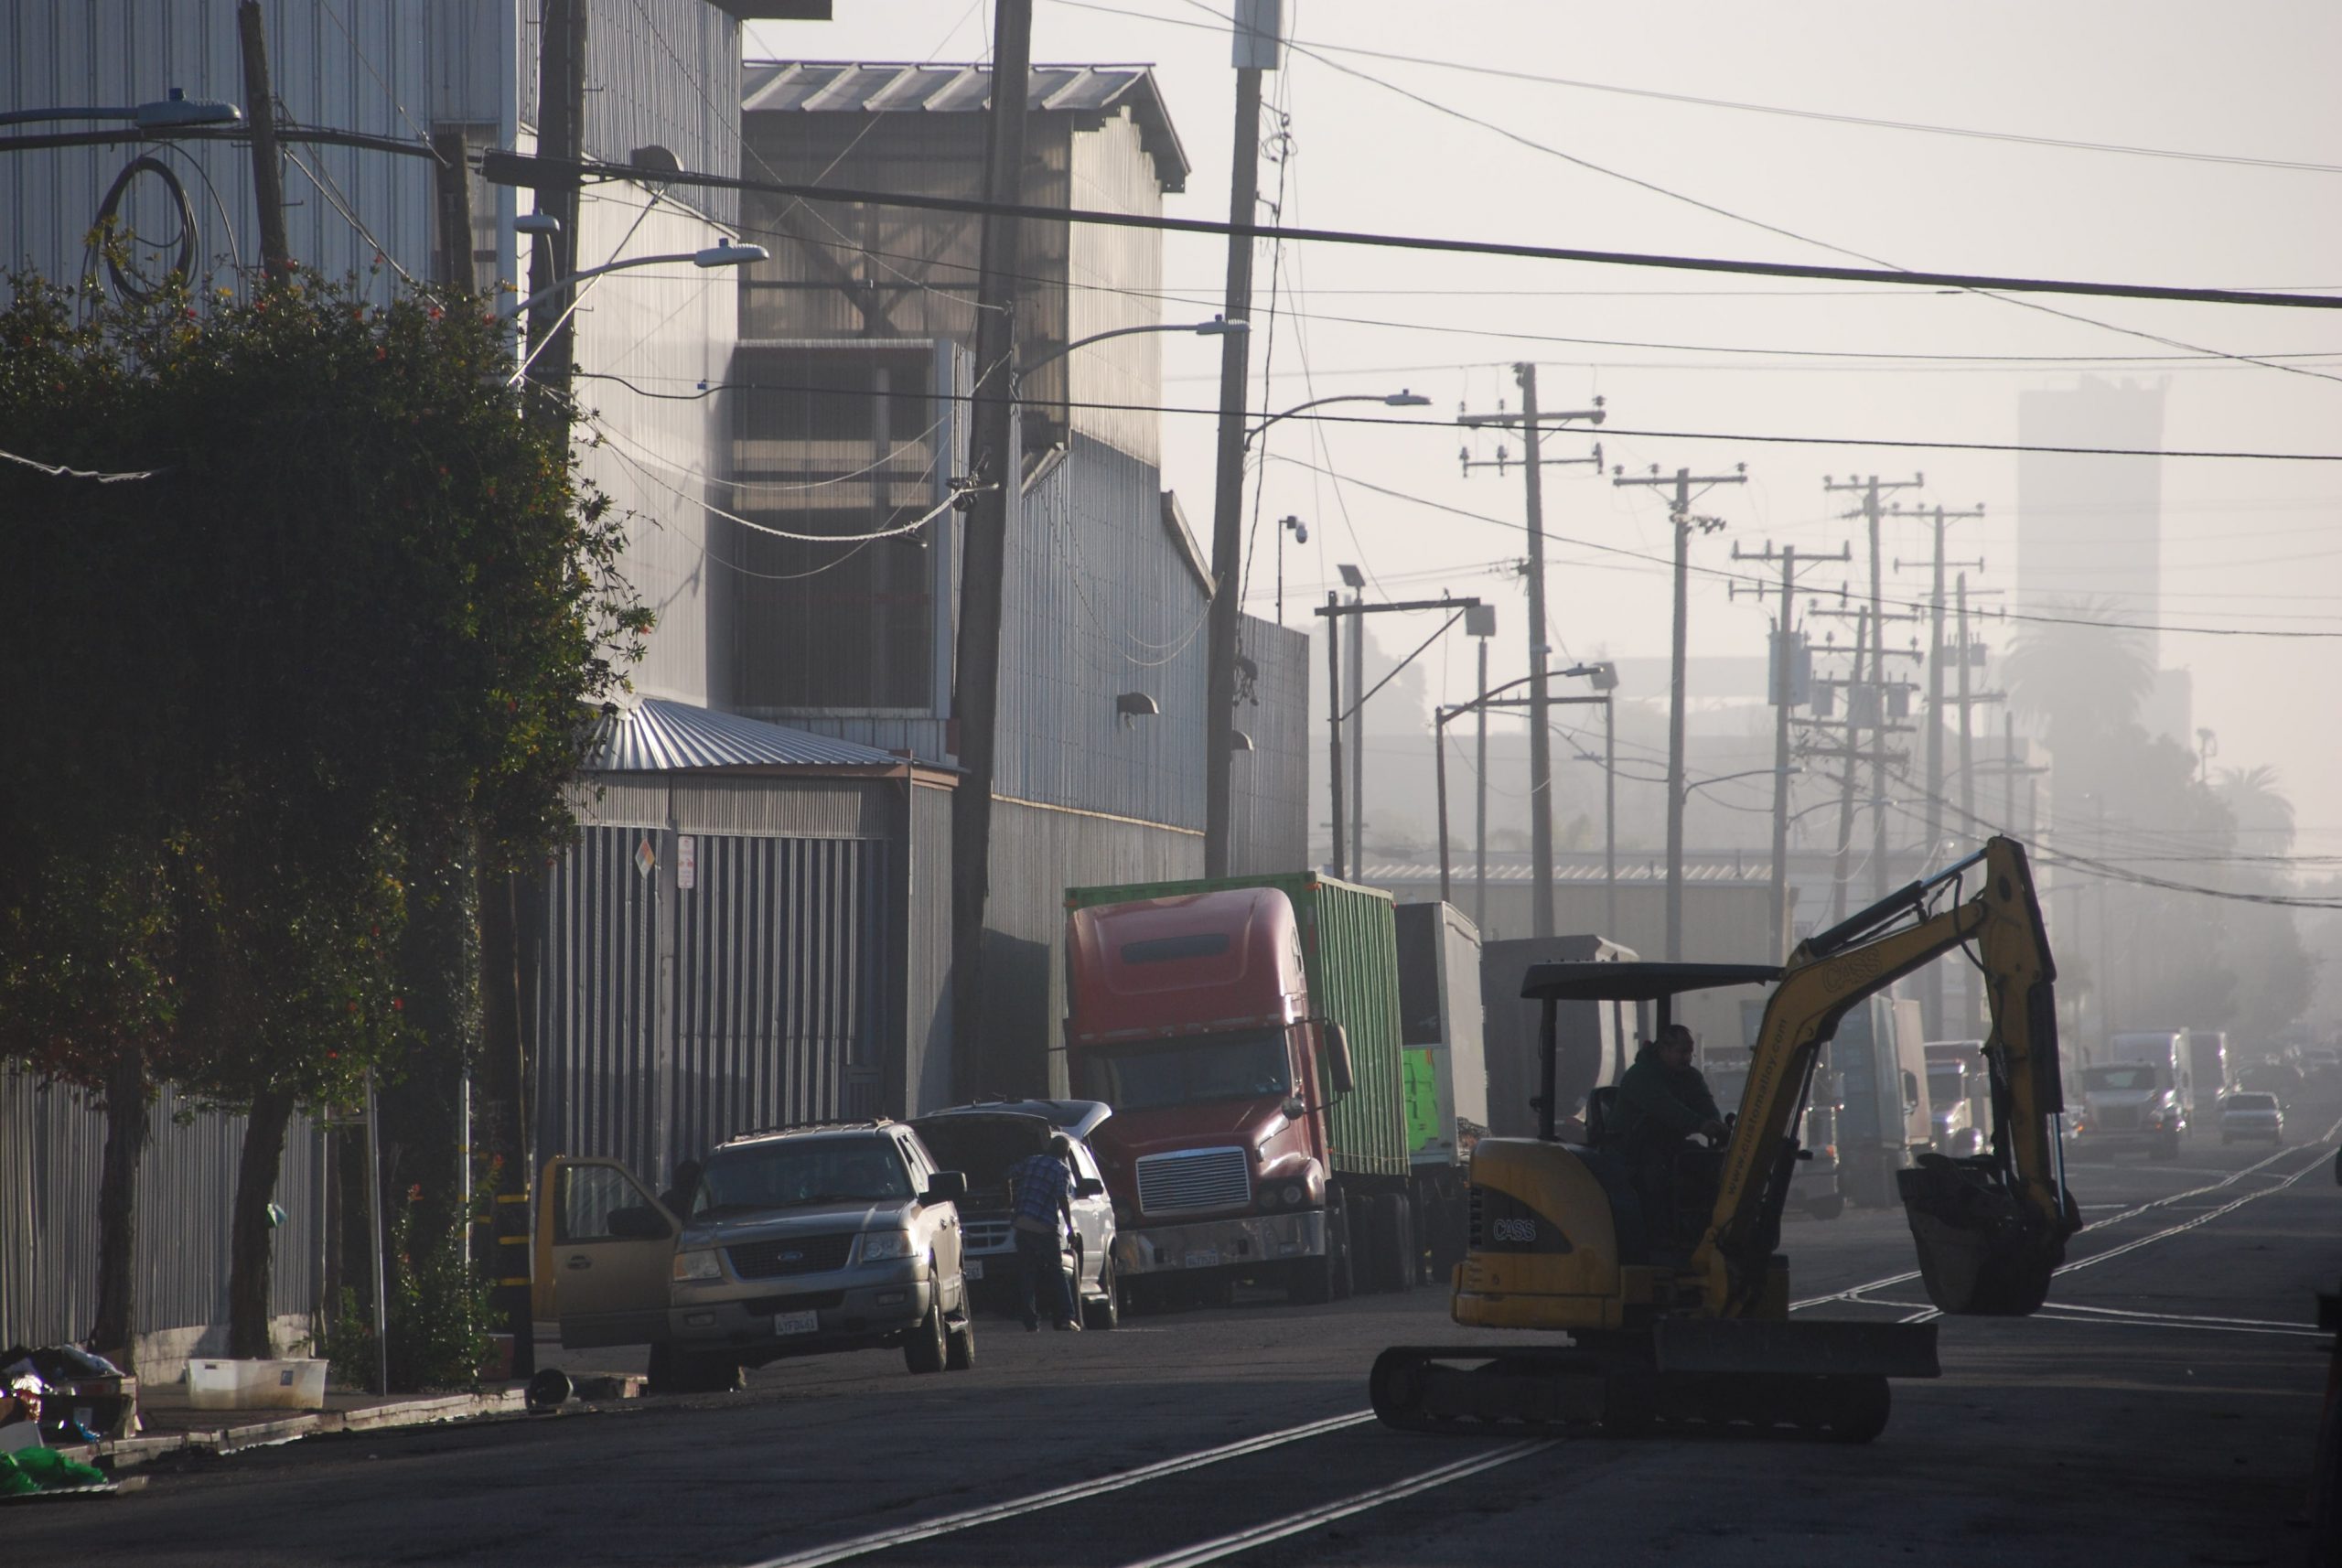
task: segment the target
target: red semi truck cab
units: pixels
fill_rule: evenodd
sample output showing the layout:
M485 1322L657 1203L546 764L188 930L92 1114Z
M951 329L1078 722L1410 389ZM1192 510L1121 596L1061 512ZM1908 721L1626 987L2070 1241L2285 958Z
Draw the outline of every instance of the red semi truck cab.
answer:
M1299 926L1289 898L1278 888L1252 886L1069 910L1067 1047L1074 1092L1111 1103L1115 1112L1091 1138L1118 1211L1117 1268L1127 1282L1174 1273L1207 1286L1242 1276L1280 1283L1300 1300L1326 1300L1332 1291L1327 1217L1329 1162L1328 1101L1349 1089L1347 1047L1340 1027L1313 1016Z

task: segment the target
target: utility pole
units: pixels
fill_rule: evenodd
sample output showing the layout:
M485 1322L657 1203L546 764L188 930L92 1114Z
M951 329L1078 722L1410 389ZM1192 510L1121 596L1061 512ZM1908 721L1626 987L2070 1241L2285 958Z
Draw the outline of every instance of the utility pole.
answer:
M1693 477L1689 469L1678 469L1671 479L1660 476L1655 464L1649 475L1628 478L1614 471L1615 487L1673 485L1671 518L1674 538L1674 555L1667 834L1666 959L1674 962L1681 958L1685 748L1686 660L1688 612L1688 551L1692 530L1712 533L1725 526L1722 519L1691 515L1692 487L1746 483L1746 464L1739 464L1733 475Z
M531 310L528 339L533 403L541 417L559 420L565 434L569 423L568 400L575 358L574 295L563 296L553 285L578 271L579 182L574 175L553 175L537 188L537 210L557 220L557 230L537 235L532 248L530 291L540 302ZM538 153L550 162L569 163L580 158L589 5L583 0L544 0L540 30Z
M1363 666L1364 615L1353 613L1348 623L1348 670L1352 689L1359 694L1353 701L1348 722L1349 807L1349 862L1356 875L1364 878L1363 830L1363 756L1365 746L1363 721L1366 693ZM1344 566L1342 572L1353 592L1352 607L1363 606L1364 576L1353 567Z
M1326 617L1329 698L1328 702L1330 816L1333 875L1338 880L1344 880L1348 874L1345 854L1345 832L1341 686L1342 660L1338 594L1329 589L1322 614Z
M1797 630L1794 610L1797 571L1801 561L1793 543L1775 552L1768 541L1763 552L1743 553L1735 543L1732 559L1780 564L1780 579L1773 592L1779 607L1769 662L1769 697L1776 709L1776 737L1770 910L1770 949L1773 962L1786 959L1789 950L1789 917L1787 871L1791 709L1807 700L1794 676L1801 663L1810 669L1802 634ZM1843 545L1837 555L1803 557L1806 565L1851 562L1850 549ZM1768 590L1761 584L1748 590L1761 599ZM1735 583L1727 592L1736 598L1742 589Z
M1242 502L1246 393L1249 382L1249 332L1230 331L1222 335L1212 561L1214 577L1208 628L1206 876L1225 876L1230 870L1233 812L1231 780L1242 568ZM1255 220L1262 71L1278 69L1282 35L1282 0L1238 0L1231 44L1237 83L1232 149L1230 221L1241 230ZM1228 239L1224 316L1230 324L1250 319L1254 239L1239 231Z
M1013 378L1016 338L1015 310L1020 242L1016 220L993 212L984 219L982 234L970 456L972 503L965 528L953 720L962 779L953 795L952 963L954 1078L958 1093L968 1101L991 1088L983 1049L983 947L996 736L1002 612L1007 535L1019 481ZM992 204L1021 203L1030 49L1031 0L996 0L984 196ZM1223 719L1231 711L1224 702L1216 712Z
M1857 611L1857 633L1853 660L1853 676L1847 688L1848 701L1844 747L1838 754L1843 764L1838 833L1832 878L1832 923L1835 925L1845 918L1851 869L1850 856L1855 806L1856 783L1860 744L1853 697L1862 683L1865 646L1869 632L1868 610Z
M1945 615L1946 535L1950 521L1982 519L1985 510L1982 503L1971 511L1952 511L1940 505L1911 514L1932 523L1932 572L1929 605L1930 638L1928 655L1924 806L1926 845L1920 871L1930 869L1943 854L1943 811L1946 783L1943 765ZM1943 1037L1941 985L1938 983L1919 985L1926 1030L1930 1037ZM1982 560L1950 564L1983 568ZM1961 709L1963 748L1965 745L1966 706ZM1967 667L1962 663L1961 679L1964 689ZM1963 620L1961 658L1965 660Z
M1466 615L1466 630L1477 644L1477 682L1476 725L1476 885L1474 918L1476 927L1485 935L1487 903L1488 739L1488 648L1497 629L1495 606L1485 606Z
M1548 644L1542 502L1542 468L1550 461L1557 465L1591 462L1598 473L1603 459L1599 446L1587 459L1543 459L1540 452L1542 424L1583 420L1599 425L1605 417L1602 399L1596 398L1591 409L1566 413L1541 411L1537 398L1536 364L1523 361L1513 368L1524 399L1520 414L1463 415L1458 423L1474 427L1520 428L1523 435L1526 486L1528 635L1531 689L1531 789L1532 936L1549 938L1554 935L1551 748L1548 723L1550 698L1546 669L1551 651ZM1462 458L1465 473L1478 465L1466 450ZM1500 471L1505 462L1500 451L1497 464Z
M1825 475L1824 492L1856 491L1862 497L1858 510L1844 515L1864 517L1867 526L1870 569L1869 607L1872 622L1872 684L1880 696L1877 715L1880 727L1875 732L1871 785L1874 806L1873 879L1875 898L1885 898L1891 880L1887 849L1886 800L1884 729L1886 714L1885 699L1881 532L1881 495L1896 490L1924 487L1924 474L1916 474L1912 479L1883 482L1875 475L1838 482Z
M1364 604L1361 596L1346 605L1329 589L1326 604L1312 612L1327 620L1328 682L1329 770L1333 874L1338 879L1360 872L1359 865L1347 865L1344 858L1345 798L1343 725L1360 714L1367 700L1396 676L1456 621L1485 607L1477 597L1448 598ZM1364 689L1362 674L1353 666L1360 690L1346 712L1342 704L1341 682L1343 618L1361 625L1365 615L1429 611L1451 611L1448 621L1393 667L1373 689ZM1354 789L1359 777L1353 766L1351 782ZM1352 861L1363 852L1354 848ZM1354 569L1344 567L1346 576Z
M438 224L438 272L443 285L464 293L475 292L476 280L467 144L461 128L443 127L434 131L433 145L439 162L435 173L435 197Z
M258 0L239 0L238 21L264 276L270 285L283 283L293 271L286 231L281 162L274 121L274 102L267 57L263 12Z

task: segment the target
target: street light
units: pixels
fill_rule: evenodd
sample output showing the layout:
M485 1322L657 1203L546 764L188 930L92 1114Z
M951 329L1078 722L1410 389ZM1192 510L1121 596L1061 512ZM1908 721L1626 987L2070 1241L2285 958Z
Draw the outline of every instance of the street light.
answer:
M1599 661L1544 671L1546 678L1587 678L1594 688L1594 695L1546 699L1547 705L1599 705L1604 709L1606 732L1606 865L1610 935L1616 935L1615 703L1612 696L1617 682L1614 664ZM1473 702L1434 707L1435 789L1442 899L1448 900L1450 882L1444 733L1446 723L1471 712L1485 714L1488 709L1531 707L1535 698L1507 698L1502 694L1536 681L1533 673L1486 691ZM1486 849L1485 844L1485 795L1483 791L1478 855L1479 905L1485 916ZM1487 769L1483 735L1477 773L1485 780Z
M1295 545L1305 544L1308 539L1308 532L1305 522L1295 515L1289 515L1280 521L1277 540L1276 585L1275 601L1277 620L1280 627L1284 625L1283 605L1284 588L1283 557L1285 533L1294 534Z
M761 245L739 244L724 238L718 244L693 252L663 253L619 260L578 271L508 306L501 314L507 318L515 317L580 284L607 274L641 267L688 262L703 269L749 264L768 259L770 252ZM536 233L557 232L559 223L542 220L528 224L522 231Z
M1423 407L1431 404L1431 398L1402 389L1399 392L1387 394L1340 394L1315 399L1270 415L1246 432L1243 437L1243 446L1249 447L1252 440L1275 423L1310 409L1338 403L1370 402L1391 407Z
M170 88L167 99L131 106L64 108L23 110L0 113L0 125L75 120L100 121L127 121L143 130L157 131L201 126L243 124L244 114L238 105L220 101L187 98L183 88Z
M1190 324L1155 324L1120 328L1098 333L1065 344L1019 368L1016 378L1020 381L1040 368L1080 349L1108 339L1136 334L1185 333L1207 337L1219 337L1249 332L1249 322L1241 319L1230 321L1219 315L1209 321Z

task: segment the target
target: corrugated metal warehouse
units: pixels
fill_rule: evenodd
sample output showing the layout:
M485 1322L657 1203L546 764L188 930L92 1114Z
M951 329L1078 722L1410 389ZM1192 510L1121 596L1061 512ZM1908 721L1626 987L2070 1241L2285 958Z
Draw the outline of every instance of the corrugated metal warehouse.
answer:
M940 1101L951 1079L948 978L950 775L855 744L652 699L614 722L578 789L579 838L548 875L533 1108L538 1154L613 1156L656 1178L728 1136L757 1127L906 1112Z
M1159 236L1039 222L1024 225L1020 314L1022 480L1010 521L985 963L983 1087L1004 1092L1065 1089L1055 1048L1063 1012L1061 898L1067 886L1198 876L1203 865L1207 556L1159 473L1159 346L1144 332L1090 346L1090 335L1159 322ZM944 760L951 756L950 656L956 628L956 512L903 538L856 542L914 519L965 465L964 399L981 225L965 217L750 195L744 198L743 230L774 252L743 281L734 461L758 523L840 537L844 548L736 536L733 546L779 580L743 581L728 626L741 710L787 725ZM987 73L979 68L749 61L743 127L753 174L867 188L980 195ZM1156 213L1188 169L1151 73L1140 68L1036 68L1028 91L1028 202ZM1300 870L1305 864L1305 638L1248 617L1241 631L1252 681L1239 723L1254 749L1238 759L1235 864L1240 870Z

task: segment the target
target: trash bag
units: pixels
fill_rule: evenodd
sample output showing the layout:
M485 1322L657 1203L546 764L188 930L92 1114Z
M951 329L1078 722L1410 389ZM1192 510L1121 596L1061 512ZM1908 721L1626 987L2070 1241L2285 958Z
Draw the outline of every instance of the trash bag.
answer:
M34 1491L51 1491L107 1483L104 1472L68 1458L57 1451L44 1447L31 1447L0 1455L0 1497L23 1495Z

